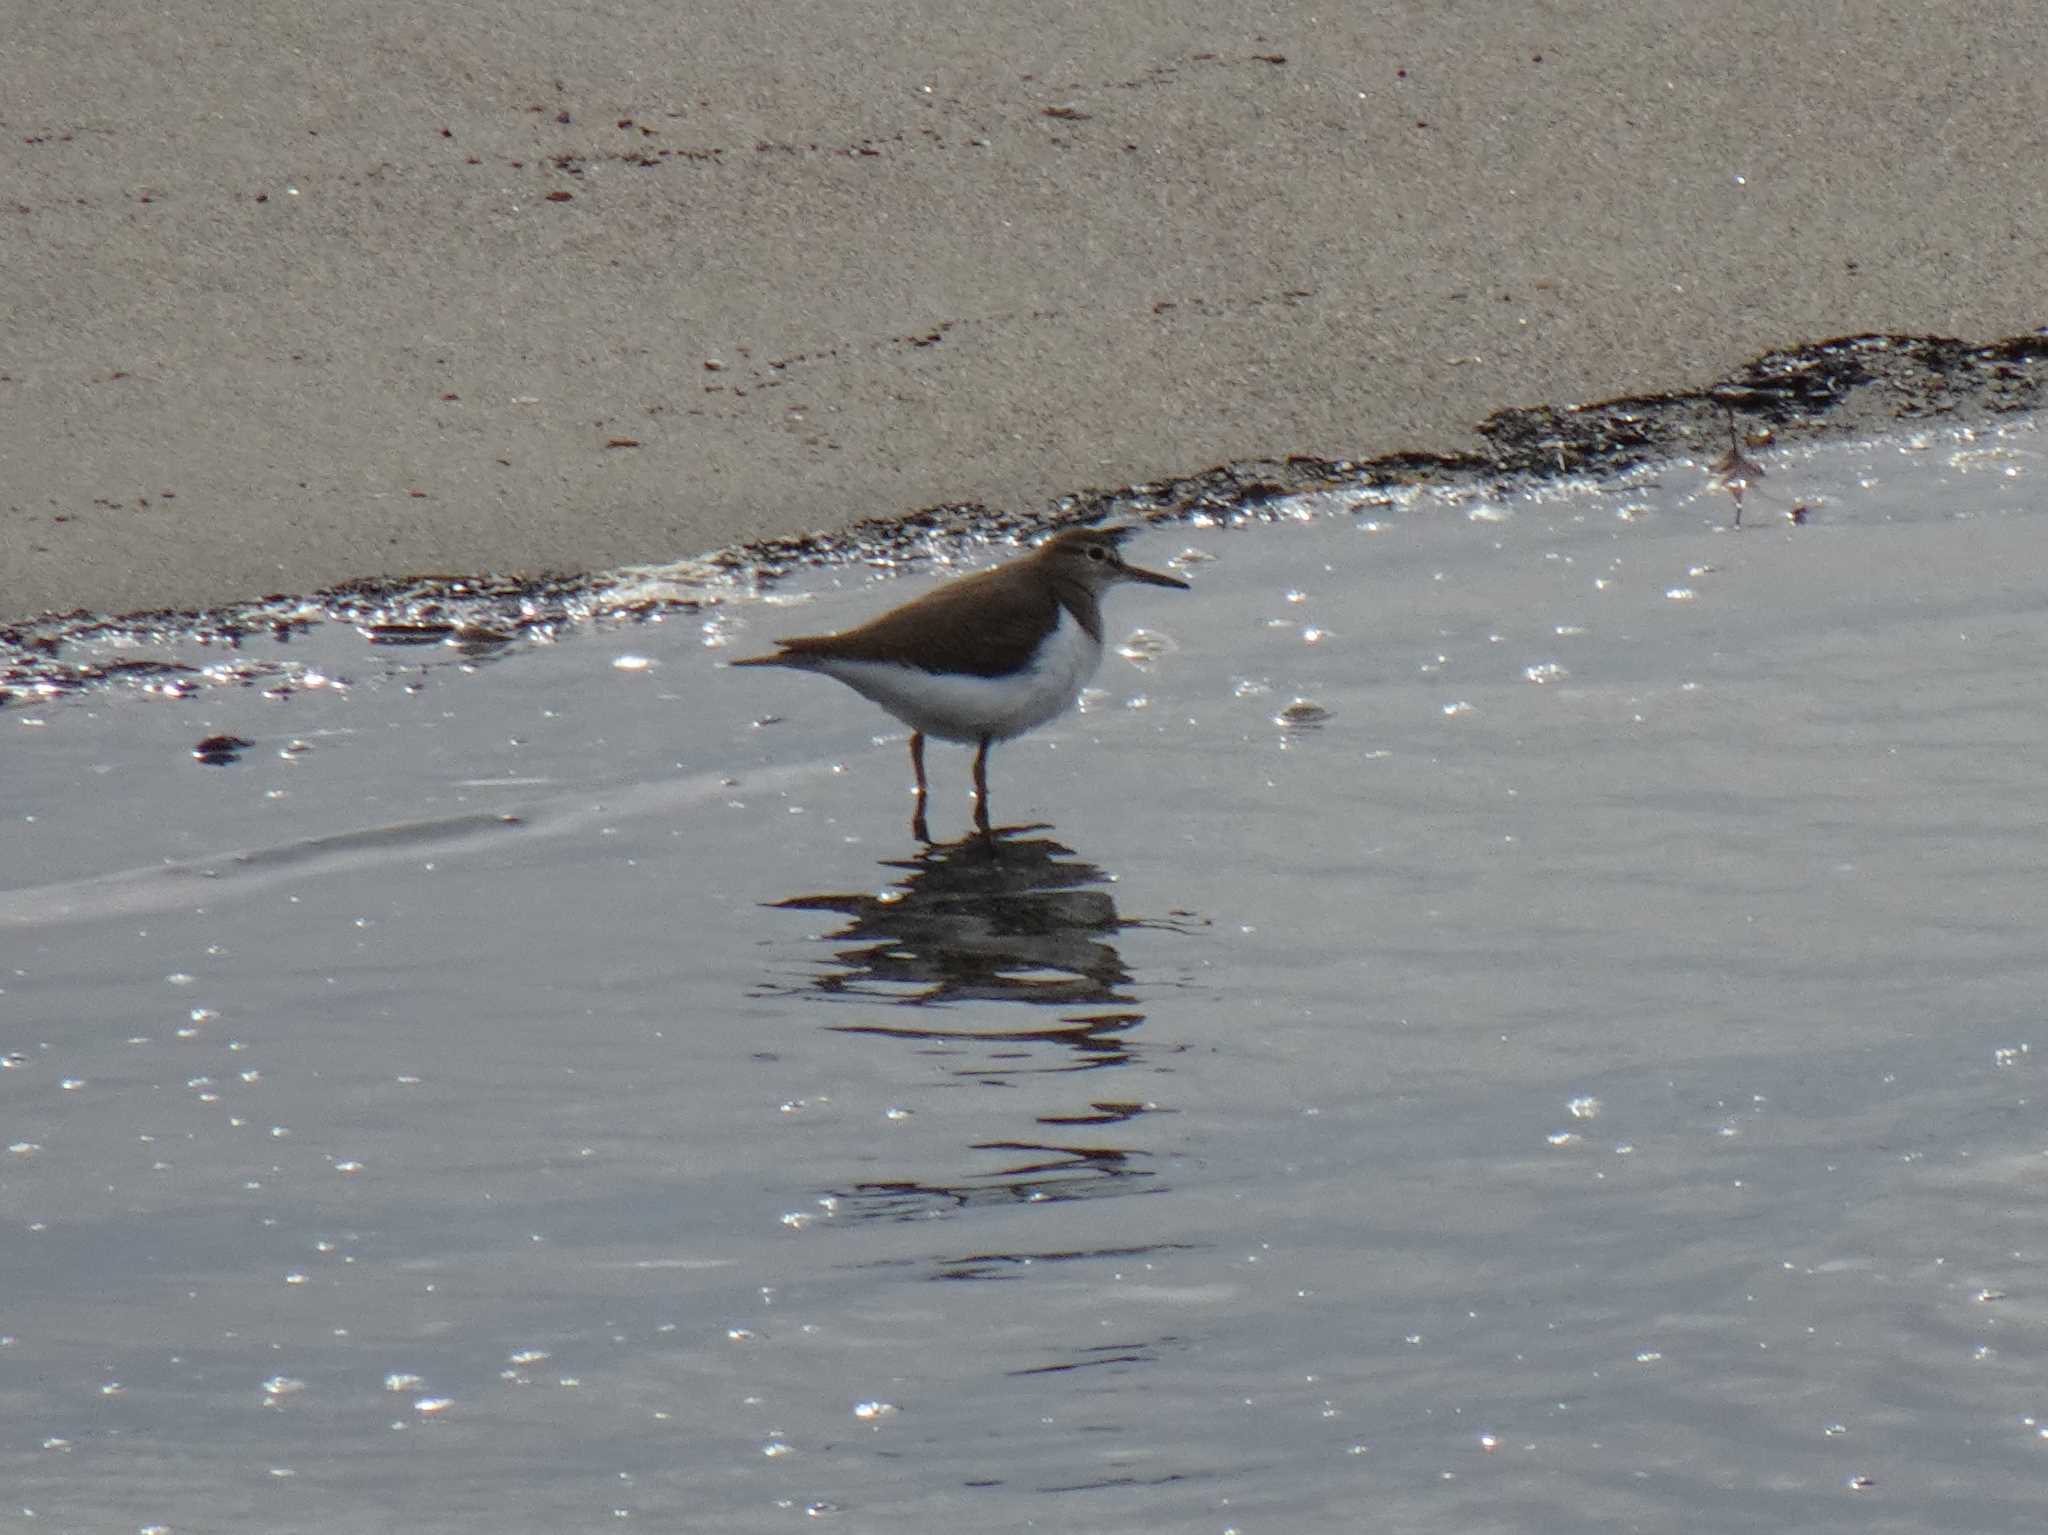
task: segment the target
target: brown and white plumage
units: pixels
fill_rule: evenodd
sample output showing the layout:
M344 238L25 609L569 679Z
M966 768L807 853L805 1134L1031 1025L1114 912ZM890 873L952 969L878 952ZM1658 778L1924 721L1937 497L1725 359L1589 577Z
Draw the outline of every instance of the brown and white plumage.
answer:
M850 631L779 639L775 653L736 660L734 666L777 666L832 675L912 727L911 751L919 798L914 833L924 838L924 736L976 743L977 826L987 834L986 762L989 746L1045 723L1070 708L1099 664L1104 640L1099 595L1110 586L1127 581L1186 589L1184 580L1125 564L1119 546L1129 529L1074 528L1058 533L1020 560L951 581Z

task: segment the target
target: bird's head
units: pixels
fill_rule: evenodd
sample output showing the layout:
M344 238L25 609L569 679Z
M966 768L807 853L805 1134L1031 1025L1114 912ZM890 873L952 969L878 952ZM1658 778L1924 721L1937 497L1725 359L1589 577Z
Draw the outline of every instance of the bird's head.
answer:
M1133 530L1128 527L1074 527L1055 534L1037 549L1035 557L1067 579L1077 581L1098 592L1120 582L1135 582L1186 590L1190 584L1179 578L1128 564L1123 558L1120 546Z

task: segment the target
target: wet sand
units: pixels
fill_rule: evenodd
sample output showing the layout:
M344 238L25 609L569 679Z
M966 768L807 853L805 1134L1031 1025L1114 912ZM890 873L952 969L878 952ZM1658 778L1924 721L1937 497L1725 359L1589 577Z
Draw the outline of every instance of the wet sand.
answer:
M964 501L1027 515L1066 494L1174 475L1245 456L1466 450L1494 409L1680 389L1716 378L1769 348L1869 330L1996 338L2037 327L2048 221L2039 76L2048 12L2007 4L1788 12L1770 3L1590 3L1560 17L1399 6L1061 6L877 5L534 7L516 19L351 0L300 13L172 0L147 12L32 7L0 56L0 211L7 223L0 376L0 619L46 609L192 607L382 574L596 569Z

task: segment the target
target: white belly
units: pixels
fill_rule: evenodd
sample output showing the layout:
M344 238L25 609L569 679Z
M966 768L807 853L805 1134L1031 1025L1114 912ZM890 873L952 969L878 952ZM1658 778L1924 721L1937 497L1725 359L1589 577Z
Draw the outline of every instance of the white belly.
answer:
M836 659L818 661L814 667L855 689L916 731L947 740L975 742L982 738L1008 739L1043 724L1069 709L1099 664L1102 646L1062 607L1057 626L1028 670L997 677L933 673L901 663Z

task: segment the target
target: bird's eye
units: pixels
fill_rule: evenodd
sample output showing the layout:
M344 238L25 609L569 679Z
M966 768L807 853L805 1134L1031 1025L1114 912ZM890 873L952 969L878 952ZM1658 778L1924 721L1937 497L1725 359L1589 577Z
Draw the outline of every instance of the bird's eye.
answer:
M1089 545L1087 552L1090 559L1097 562L1103 561L1107 556L1105 548L1100 545Z

